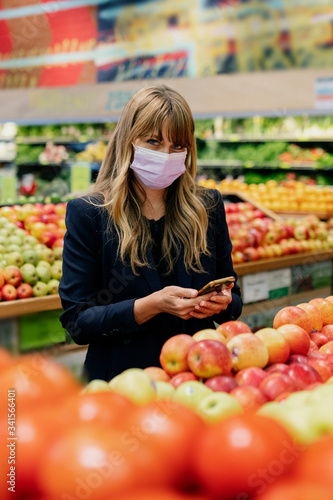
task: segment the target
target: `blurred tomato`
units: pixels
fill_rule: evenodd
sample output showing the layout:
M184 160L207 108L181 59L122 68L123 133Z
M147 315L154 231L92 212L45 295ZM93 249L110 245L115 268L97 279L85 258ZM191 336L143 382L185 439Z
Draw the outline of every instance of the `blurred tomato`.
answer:
M117 500L209 500L209 497L201 495L187 493L167 488L148 488L150 489L135 490L129 491L117 496Z
M146 405L139 407L133 413L130 422L130 427L137 430L135 435L140 446L148 444L156 449L160 466L161 477L165 476L174 484L187 484L190 480L190 456L192 452L193 444L204 427L204 422L195 412L179 404L173 402L163 401L154 401Z
M105 424L113 427L115 426L124 428L133 411L136 407L133 402L121 394L104 392L79 394L73 398L67 399L63 406L59 411L59 415L64 421L77 422L90 422Z
M220 500L228 500L258 492L267 479L273 481L277 474L281 477L290 470L290 461L295 461L295 456L298 452L292 439L285 429L272 419L254 414L246 414L226 419L212 426L207 426L198 437L192 458L194 471L199 486L202 486L207 493Z
M16 427L16 431L18 439L16 462L17 474L16 485L18 494L22 494L36 496L40 491L39 483L37 475L38 464L42 459L47 450L55 441L59 439L66 429L70 427L70 423L64 423L58 416L57 412L52 410L36 408L32 411L27 412L17 411Z
M320 486L330 488L330 491L333 492L333 436L327 436L313 443L301 453L299 458L295 464L294 471L296 477Z
M21 356L6 370L0 373L0 395L1 401L7 401L7 388L15 388L17 403L22 411L34 408L37 404L40 406L55 405L65 398L78 392L80 387L79 383L69 371L54 361L39 354L30 354L32 355Z
M277 478L275 482L271 485L267 485L267 487L262 495L255 496L253 500L325 500L333 500L333 495L329 490L324 488L319 485L314 485L304 480L295 480L281 481Z
M89 498L89 500L103 500L117 498L119 493L128 489L158 484L159 476L156 472L160 470L159 459L155 449L146 444L142 446L137 446L134 438L136 430L131 428L128 435L105 424L83 423L77 425L66 432L40 458L38 469L38 474L44 495L57 498Z

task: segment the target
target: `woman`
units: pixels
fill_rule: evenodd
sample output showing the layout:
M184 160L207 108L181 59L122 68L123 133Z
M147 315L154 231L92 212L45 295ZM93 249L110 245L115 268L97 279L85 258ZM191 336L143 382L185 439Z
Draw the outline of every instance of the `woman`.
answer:
M198 290L211 280L234 275L231 257L231 243L229 238L222 198L218 191L200 188L195 184L196 170L196 143L194 135L194 122L188 103L175 91L162 84L141 89L128 100L113 134L91 195L68 202L63 257L63 274L59 290L64 311L60 320L75 342L82 345L89 344L85 365L88 380L97 378L107 380L129 367L159 366L159 357L162 345L169 337L181 333L193 334L203 328L214 328L214 324L238 318L242 308L238 283L217 295L216 291L197 298Z

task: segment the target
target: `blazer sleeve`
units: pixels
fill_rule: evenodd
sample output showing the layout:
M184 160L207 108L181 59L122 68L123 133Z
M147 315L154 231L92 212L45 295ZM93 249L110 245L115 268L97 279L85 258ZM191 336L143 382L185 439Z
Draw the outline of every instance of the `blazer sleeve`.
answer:
M232 289L232 301L229 305L226 310L217 315L213 316L213 320L218 324L231 320L236 320L241 315L242 309L242 303L240 287L237 282L237 275L234 270L231 256L232 244L230 240L228 228L226 220L224 204L221 193L216 190L215 201L216 205L215 218L214 222L215 226L216 252L216 261L217 277L235 276L236 280L233 288Z
M82 345L88 344L102 336L121 336L139 331L138 326L135 321L133 309L135 298L124 300L120 302L106 305L101 305L103 293L103 285L102 280L103 272L98 257L99 245L101 240L98 234L102 229L102 218L101 209L89 203L83 199L76 199L68 202L66 214L66 225L67 231L64 238L63 261L63 274L60 282L59 293L64 312L60 317L60 321L76 343Z

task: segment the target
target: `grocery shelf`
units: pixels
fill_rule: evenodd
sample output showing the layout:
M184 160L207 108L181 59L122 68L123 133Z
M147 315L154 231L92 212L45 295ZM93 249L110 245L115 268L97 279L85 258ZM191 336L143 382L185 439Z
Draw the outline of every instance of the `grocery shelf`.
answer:
M289 170L287 169L318 171L325 171L330 169L332 165L322 166L318 166L316 162L296 162L292 163L280 162L273 162L255 163L251 161L245 162L237 160L225 160L197 159L197 166L201 168L236 168L243 168L247 170L254 169Z
M222 196L224 201L247 202L254 206L256 208L263 212L266 216L274 220L279 221L281 220L281 216L274 211L271 210L263 205L259 203L248 195L248 194L241 191L221 191Z
M61 309L62 307L59 295L55 294L41 297L36 297L25 299L19 299L12 301L4 301L0 303L0 319L11 318L28 314L33 313L52 310Z
M287 268L296 265L300 265L322 261L333 260L333 250L319 250L317 251L290 255L278 257L279 258L261 259L256 261L246 262L234 265L234 268L238 276L242 276L255 273L278 269Z
M333 260L333 250L331 251L321 251L290 255L272 259L263 259L256 261L248 262L234 265L234 268L239 277L244 275L278 269L286 268L292 266L328 260ZM4 301L0 303L0 319L11 318L44 311L62 309L60 298L58 294L41 297L37 297L26 299L21 299L13 301Z
M300 211L302 210L296 211L286 211L278 210L274 212L276 213L284 218L287 217L304 217L309 214L309 211ZM311 215L315 215L316 216L320 219L328 219L332 217L333 217L333 212L317 212L311 211Z
M333 137L322 137L298 136L287 134L280 134L277 136L263 136L231 134L227 137L218 138L214 137L206 137L208 138L197 137L197 139L203 142L218 142L222 143L253 142L263 143L268 142L300 142L304 143L309 142L311 143L316 142L320 143L323 142L333 142Z
M80 138L64 136L63 137L59 136L52 137L44 136L36 136L26 137L16 136L16 144L32 144L30 145L44 144L47 142L51 142L54 144L77 144L95 142L99 141L106 142L110 141L110 136L102 136L93 138L84 136Z

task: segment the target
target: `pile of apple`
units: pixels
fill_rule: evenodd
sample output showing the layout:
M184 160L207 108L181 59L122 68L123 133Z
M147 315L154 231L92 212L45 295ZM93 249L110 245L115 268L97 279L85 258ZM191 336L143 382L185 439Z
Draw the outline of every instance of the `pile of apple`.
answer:
M2 229L6 222L4 218L13 223L19 228L26 231L37 239L39 243L43 244L50 248L54 248L57 246L63 246L63 238L66 231L65 222L66 207L68 203L48 203L44 204L40 203L31 204L26 204L22 205L4 206L0 208L0 229Z
M232 259L235 264L250 261L280 257L285 255L326 250L333 248L333 232L331 222L321 221L315 214L309 214L302 218L291 217L285 220L274 220L268 217L249 202L239 202L226 204L226 218L232 245Z
M0 216L0 300L5 301L34 297L40 297L45 295L58 293L58 288L62 273L62 246L56 246L52 249L44 244L38 242L36 238L2 216Z
M98 390L111 390L125 395L137 403L143 404L155 399L167 400L182 404L194 410L207 422L213 423L231 415L259 411L280 418L297 439L304 440L304 420L300 419L301 424L297 425L294 420L275 410L277 404L284 408L289 406L284 401L289 401L289 397L305 390L313 392L312 398L308 397L308 401L317 401L322 393L333 395L333 295L281 309L275 316L272 327L263 328L253 333L247 325L241 321L230 321L220 325L217 329L205 329L193 335L179 334L168 339L163 345L160 356L160 367L127 370L113 379L109 383L97 380L91 382L85 387L86 392ZM326 425L311 434L317 437L329 429L333 434L333 418L326 412ZM151 385L151 379L155 380L155 386Z

